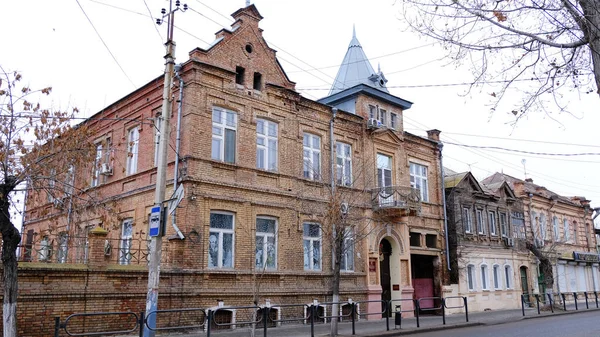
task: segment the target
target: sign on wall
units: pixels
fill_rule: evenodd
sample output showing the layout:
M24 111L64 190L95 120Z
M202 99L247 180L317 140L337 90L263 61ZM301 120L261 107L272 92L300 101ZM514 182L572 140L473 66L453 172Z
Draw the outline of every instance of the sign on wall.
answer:
M600 254L581 252L575 252L574 250L573 255L574 259L577 261L585 262L596 263L600 262Z

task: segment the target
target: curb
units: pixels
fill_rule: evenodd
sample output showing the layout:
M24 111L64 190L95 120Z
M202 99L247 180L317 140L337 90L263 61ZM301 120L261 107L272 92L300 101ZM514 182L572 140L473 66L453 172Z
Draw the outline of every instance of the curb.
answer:
M338 335L338 337L385 337L407 335L412 335L430 332L444 330L448 330L460 328L479 326L486 325L479 322L473 322L471 323L462 323L447 325L418 328L402 329L371 333L351 335ZM328 335L321 335L324 336L330 336Z

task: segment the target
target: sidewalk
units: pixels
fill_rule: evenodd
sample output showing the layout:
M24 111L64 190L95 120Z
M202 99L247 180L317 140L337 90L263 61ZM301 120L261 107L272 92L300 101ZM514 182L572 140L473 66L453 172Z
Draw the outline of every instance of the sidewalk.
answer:
M567 311L555 309L553 314L550 310L542 311L539 316L536 308L526 308L524 317L520 309L469 313L469 322L466 322L464 314L446 315L446 324L443 326L443 317L439 315L425 315L420 317L420 326L418 329L416 318L403 318L401 327L394 327L394 316L389 319L390 332L386 330L386 320L368 320L362 319L355 323L355 336L365 337L394 336L438 330L481 325L493 325L527 319L557 315L561 315L592 311L600 311L600 309L596 309L595 302L590 302L587 310L584 302L579 304L578 312L573 304L567 305ZM310 325L293 324L268 329L268 337L301 337L310 336ZM237 337L250 336L250 328L239 328L234 330L222 331L212 331L210 336L227 337ZM164 337L187 337L206 336L206 331L175 333L163 333L158 335ZM346 337L352 336L352 326L350 322L339 322L338 335ZM328 336L330 324L315 324L315 336ZM255 336L263 336L262 328L257 330Z

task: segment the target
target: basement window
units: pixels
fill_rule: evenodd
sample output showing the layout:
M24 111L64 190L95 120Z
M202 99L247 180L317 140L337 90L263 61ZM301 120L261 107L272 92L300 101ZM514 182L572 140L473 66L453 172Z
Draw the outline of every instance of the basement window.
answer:
M237 66L236 67L236 84L242 85L244 84L245 70L243 67Z
M261 73L255 72L254 75L253 82L253 86L254 90L262 91L262 77Z

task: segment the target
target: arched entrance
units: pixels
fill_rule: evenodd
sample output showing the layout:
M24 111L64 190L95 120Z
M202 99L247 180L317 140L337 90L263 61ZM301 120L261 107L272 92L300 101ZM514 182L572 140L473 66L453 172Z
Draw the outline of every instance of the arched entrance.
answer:
M386 304L392 299L391 294L391 278L390 257L392 253L392 246L388 240L384 238L381 241L379 245L379 256L380 284L382 288L381 299L384 303L382 303L382 312L385 311L391 317L389 310L386 310Z

